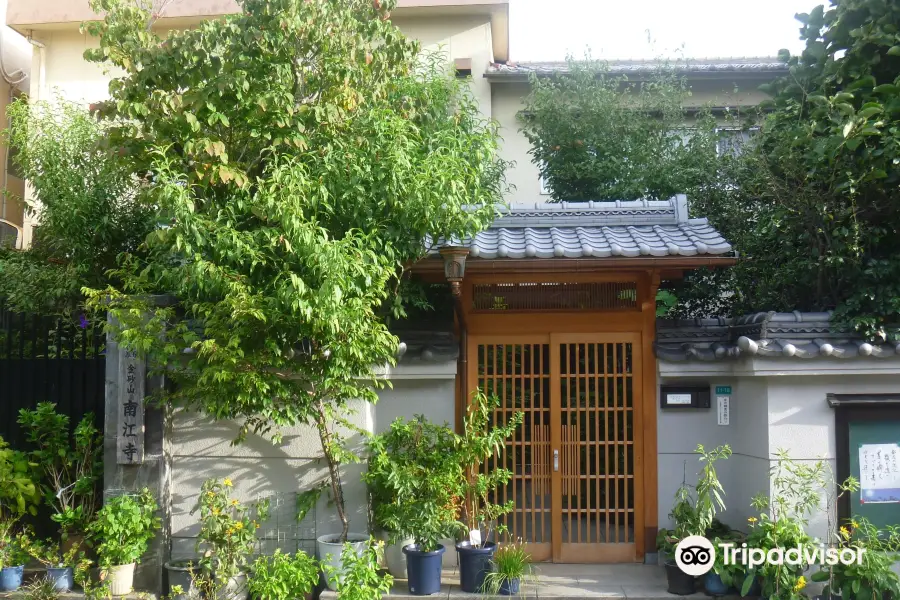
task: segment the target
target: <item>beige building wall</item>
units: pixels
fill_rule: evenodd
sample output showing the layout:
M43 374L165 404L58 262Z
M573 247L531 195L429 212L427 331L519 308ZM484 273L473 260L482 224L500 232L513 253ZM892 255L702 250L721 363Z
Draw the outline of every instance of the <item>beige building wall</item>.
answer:
M491 117L491 92L490 83L481 75L493 60L491 21L489 15L473 15L471 16L449 16L426 18L412 18L400 17L392 19L406 35L420 41L426 51L439 52L445 55L449 61L464 60L471 60L473 92L486 117Z

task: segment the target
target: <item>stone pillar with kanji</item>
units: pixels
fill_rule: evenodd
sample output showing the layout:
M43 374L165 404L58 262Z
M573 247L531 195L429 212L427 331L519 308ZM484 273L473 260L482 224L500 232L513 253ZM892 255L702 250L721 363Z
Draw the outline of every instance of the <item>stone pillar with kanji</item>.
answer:
M106 342L106 388L104 442L104 500L124 494L134 493L146 487L151 490L159 506L162 526L135 570L134 590L159 594L163 592L163 566L170 553L171 475L171 454L168 450L166 409L145 403L145 399L164 384L163 376L149 375L146 362L142 356L117 344L114 334L109 333Z

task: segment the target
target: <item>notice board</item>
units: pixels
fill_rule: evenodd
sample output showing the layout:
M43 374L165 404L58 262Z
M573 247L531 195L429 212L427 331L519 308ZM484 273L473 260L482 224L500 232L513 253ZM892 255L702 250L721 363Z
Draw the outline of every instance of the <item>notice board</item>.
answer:
M848 421L849 460L850 474L860 480L860 490L850 494L850 516L863 516L879 527L890 525L900 525L900 419L885 421L863 420L852 420Z

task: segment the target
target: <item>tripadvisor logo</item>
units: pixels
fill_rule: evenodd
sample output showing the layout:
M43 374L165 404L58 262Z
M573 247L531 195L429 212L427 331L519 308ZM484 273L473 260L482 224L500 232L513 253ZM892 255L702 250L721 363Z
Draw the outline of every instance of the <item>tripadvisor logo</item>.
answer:
M819 565L835 566L839 563L845 565L861 564L865 548L835 548L822 545L805 544L790 548L774 548L770 549L752 548L745 543L738 545L733 542L722 542L718 544L718 549L704 536L690 536L680 541L675 550L675 562L685 574L692 576L702 576L713 568L717 552L721 553L725 565L741 564L751 569L764 564L779 565L786 564L796 566Z

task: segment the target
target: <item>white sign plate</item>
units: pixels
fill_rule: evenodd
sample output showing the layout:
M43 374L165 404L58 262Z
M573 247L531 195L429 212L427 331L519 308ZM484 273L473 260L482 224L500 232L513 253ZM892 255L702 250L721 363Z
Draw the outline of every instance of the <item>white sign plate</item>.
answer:
M691 394L667 394L666 399L666 405L691 405Z
M717 395L718 421L718 426L726 426L730 424L730 396L726 395Z

